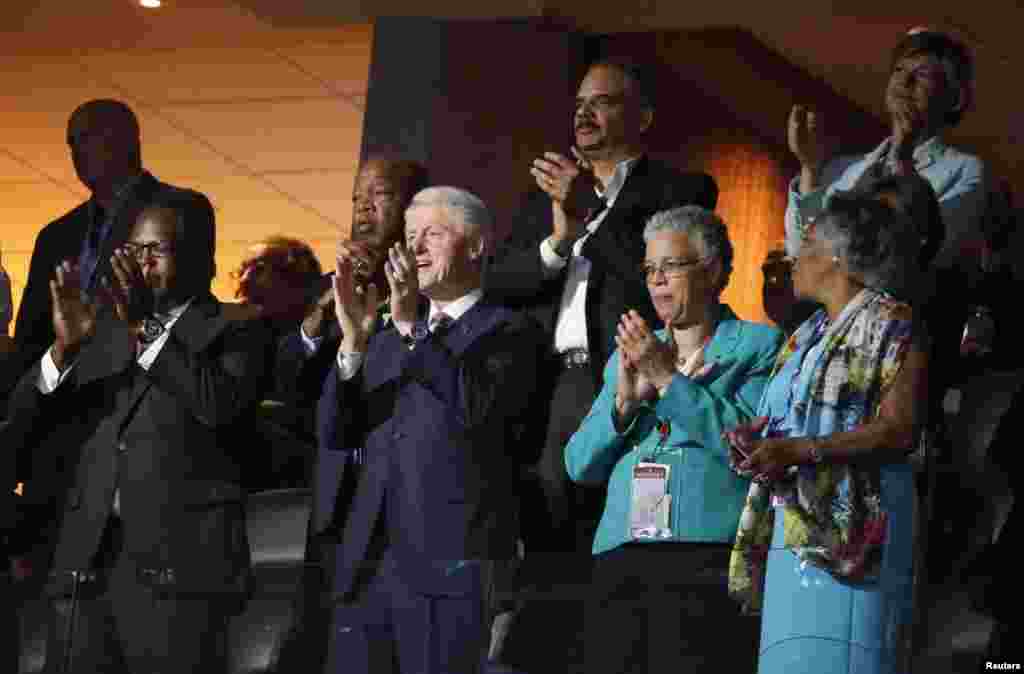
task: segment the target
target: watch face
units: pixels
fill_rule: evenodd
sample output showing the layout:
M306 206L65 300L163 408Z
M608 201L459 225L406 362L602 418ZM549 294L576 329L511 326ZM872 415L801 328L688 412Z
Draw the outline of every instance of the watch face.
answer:
M164 329L161 323L156 320L151 318L148 318L143 321L142 329L144 337L148 340L156 339L162 333Z

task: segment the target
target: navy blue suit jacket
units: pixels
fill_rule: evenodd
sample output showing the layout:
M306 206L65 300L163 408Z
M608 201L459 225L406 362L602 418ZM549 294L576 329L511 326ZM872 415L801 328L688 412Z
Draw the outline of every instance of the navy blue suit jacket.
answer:
M319 449L314 534L322 534L334 518L341 535L334 562L333 594L337 599L352 593L355 576L366 556L375 524L385 511L386 532L404 582L426 595L459 596L476 591L479 560L513 558L518 527L516 489L520 466L536 459L521 439L535 385L542 335L536 323L525 315L488 302L485 298L472 307L441 336L433 335L410 351L393 327L373 336L359 374L341 383L335 367L326 380L318 411ZM338 491L344 457L355 448L363 448L364 457L350 505L343 514L335 507L350 496Z

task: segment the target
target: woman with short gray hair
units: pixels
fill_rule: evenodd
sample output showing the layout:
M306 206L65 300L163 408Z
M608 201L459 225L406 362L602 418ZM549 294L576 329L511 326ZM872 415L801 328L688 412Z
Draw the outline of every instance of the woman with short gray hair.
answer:
M689 205L655 213L644 228L644 242L648 242L656 233L663 231L676 231L688 235L700 249L702 257L719 260L722 267L722 277L718 294L726 287L731 275L734 253L725 223L712 211L696 205Z
M607 487L607 499L593 545L592 603L587 612L585 670L590 674L610 674L678 671L751 672L756 656L756 622L741 615L725 593L723 577L749 481L730 472L722 430L751 418L783 336L774 328L741 320L719 299L731 272L733 252L725 224L713 212L691 205L654 214L645 228L646 257L640 271L664 330L653 331L634 309L621 317L616 338L618 347L605 366L603 387L589 414L565 447L565 467L573 482ZM720 650L691 636L706 631L710 623L734 641L729 649Z
M921 246L910 226L892 224L901 216L873 198L834 196L827 210L809 228L792 271L796 296L824 305L795 331L779 355L754 422L729 431L730 461L739 475L754 477L740 522L730 566L730 592L750 610L763 612L758 674L791 674L795 671L828 674L898 674L906 669L913 604L915 483L909 459L926 416L928 356L914 332L915 322L911 307L883 291L887 270L915 262Z

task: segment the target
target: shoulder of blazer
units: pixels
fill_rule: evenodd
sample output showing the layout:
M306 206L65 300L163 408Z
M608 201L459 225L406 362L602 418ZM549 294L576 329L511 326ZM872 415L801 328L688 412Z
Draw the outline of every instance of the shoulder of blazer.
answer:
M509 332L516 334L524 331L529 317L521 312L490 301L485 296L456 322L452 329L444 338L444 343L456 355L475 348L484 338L497 333Z
M202 352L219 336L228 330L239 333L257 333L268 330L260 320L237 321L232 319L230 313L224 311L220 302L210 293L196 298L191 306L184 312L172 328L172 334L179 339L194 353Z
M717 205L718 187L713 177L702 171L683 171L666 162L644 155L637 162L626 181L624 188L649 196L651 200L660 200L661 203L651 206L656 209L682 204L675 204L675 192L680 191L694 193L697 198L703 197L703 202L698 205L713 209Z
M88 217L88 199L58 218L43 226L37 237L37 242L51 242L56 239L72 239L78 241L84 239L86 233L85 228Z

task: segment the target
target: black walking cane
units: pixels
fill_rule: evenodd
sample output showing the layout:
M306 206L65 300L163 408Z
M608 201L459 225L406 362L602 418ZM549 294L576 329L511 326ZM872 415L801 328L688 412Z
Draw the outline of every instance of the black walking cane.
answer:
M74 654L73 643L76 630L78 614L79 593L80 585L86 579L87 573L77 570L69 572L72 578L72 588L68 621L65 632L64 649L63 658L61 670L62 674L71 674Z

